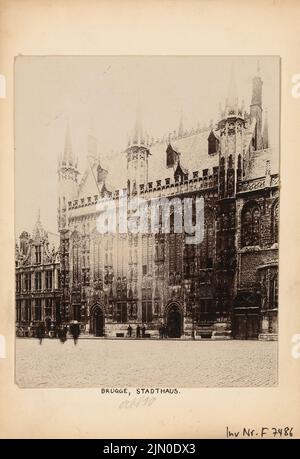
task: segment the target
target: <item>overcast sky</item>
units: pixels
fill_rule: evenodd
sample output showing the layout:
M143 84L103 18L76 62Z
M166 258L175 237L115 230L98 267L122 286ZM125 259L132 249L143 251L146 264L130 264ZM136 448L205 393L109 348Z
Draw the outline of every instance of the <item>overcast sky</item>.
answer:
M121 153L127 146L128 134L132 131L138 101L141 107L143 126L151 137L161 137L178 128L181 113L185 129L218 120L219 104L224 104L227 95L232 64L234 65L239 99L244 99L247 111L250 103L252 80L257 68L258 57L65 57L21 57L17 58L15 69L15 168L16 236L25 229L31 233L40 207L42 222L46 230L57 233L57 160L63 150L67 122L69 121L74 155L79 157L79 171L83 174L86 161L88 131L93 128L99 143L101 155L108 156L112 151ZM279 107L279 59L272 57L259 57L260 68L263 81L263 104L268 110L270 139L272 146L278 147ZM109 173L124 173L114 170Z

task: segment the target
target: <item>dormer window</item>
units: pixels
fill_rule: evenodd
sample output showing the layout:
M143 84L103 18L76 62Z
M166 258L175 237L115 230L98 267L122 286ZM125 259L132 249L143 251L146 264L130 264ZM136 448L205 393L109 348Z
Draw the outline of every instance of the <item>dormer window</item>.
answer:
M176 164L178 162L179 156L180 156L178 152L172 148L171 144L169 144L166 150L166 164L167 168L173 168Z
M105 180L107 175L107 170L103 169L100 164L98 164L97 169L97 179L98 183L102 183L106 181Z
M218 140L216 136L213 131L211 131L208 138L208 154L216 154L218 150Z

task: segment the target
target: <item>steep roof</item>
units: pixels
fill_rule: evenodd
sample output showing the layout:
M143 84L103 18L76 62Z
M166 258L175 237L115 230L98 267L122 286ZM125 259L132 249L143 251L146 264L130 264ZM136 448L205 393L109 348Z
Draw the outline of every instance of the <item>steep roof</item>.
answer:
M201 176L204 169L208 169L210 175L212 174L213 168L219 166L219 157L218 153L212 154L208 154L208 138L212 132L219 140L219 131L210 127L199 130L193 131L182 136L155 142L149 147L150 153L148 160L148 182L155 182L157 179L162 181L168 178L173 178L177 164L172 168L167 168L166 159L166 151L170 142L172 147L180 156L180 164L183 169L188 171L190 177L194 171L198 171ZM101 164L108 172L106 182L105 180L106 189L110 191L127 187L127 159L124 151L101 157ZM251 153L246 179L264 176L266 164L266 160L271 160L271 173L278 173L278 159L274 157L272 150L268 149ZM98 162L95 160L87 169L83 176L79 186L78 197L85 197L100 194L96 184L97 174L97 168ZM255 132L256 120L248 118L247 126L244 131L243 142L244 153L248 151L251 145L251 141Z
M278 155L274 155L274 151L270 148L266 149L252 152L250 160L249 165L245 179L252 179L261 177L265 176L266 170L267 161L271 161L270 162L271 171L270 169L271 174L277 174L279 171L279 160Z
M191 135L173 140L172 141L172 146L180 155L180 163L183 168L187 169L190 174L194 171L202 171L204 169L209 169L212 173L212 168L218 165L218 154L210 155L208 153L208 137L211 130L207 128L207 130ZM167 142L161 142L153 145L150 150L151 154L149 158L149 164L148 173L149 181L162 180L169 177L175 173L166 167L166 156Z

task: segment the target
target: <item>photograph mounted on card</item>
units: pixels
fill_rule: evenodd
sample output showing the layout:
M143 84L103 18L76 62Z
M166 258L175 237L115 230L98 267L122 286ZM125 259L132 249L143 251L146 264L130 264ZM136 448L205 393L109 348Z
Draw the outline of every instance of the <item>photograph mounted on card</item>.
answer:
M275 56L18 56L15 61L15 232L16 300L15 309L16 350L15 379L19 387L173 387L176 380L176 387L262 387L278 385L278 297L280 58Z

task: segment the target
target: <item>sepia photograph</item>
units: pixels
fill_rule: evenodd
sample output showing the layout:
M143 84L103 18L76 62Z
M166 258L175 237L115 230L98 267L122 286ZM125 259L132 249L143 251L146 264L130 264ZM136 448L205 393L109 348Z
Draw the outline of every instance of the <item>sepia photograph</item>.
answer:
M15 223L15 382L21 388L139 387L213 388L218 387L269 387L278 385L278 334L279 295L278 282L280 155L280 58L276 56L17 56L14 69Z

